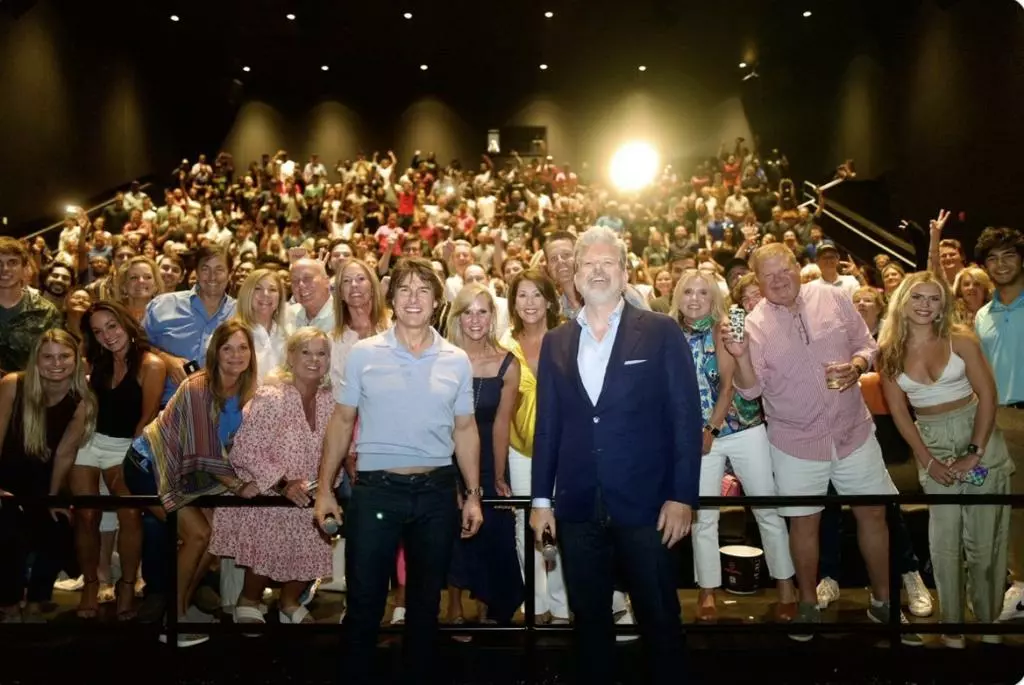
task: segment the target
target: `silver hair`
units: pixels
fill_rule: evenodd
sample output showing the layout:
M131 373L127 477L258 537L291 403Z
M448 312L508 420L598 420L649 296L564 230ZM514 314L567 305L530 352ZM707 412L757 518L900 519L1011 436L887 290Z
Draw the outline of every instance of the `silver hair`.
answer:
M574 246L574 256L575 270L579 270L584 254L591 247L597 244L601 244L615 247L618 253L620 267L626 270L627 260L627 249L623 240L610 228L606 226L593 226L580 235Z

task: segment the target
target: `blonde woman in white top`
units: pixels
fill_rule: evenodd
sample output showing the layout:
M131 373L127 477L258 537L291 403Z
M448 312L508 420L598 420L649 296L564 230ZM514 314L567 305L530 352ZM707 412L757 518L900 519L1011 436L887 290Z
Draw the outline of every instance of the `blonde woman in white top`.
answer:
M252 331L257 361L257 383L262 384L269 373L281 365L284 359L287 336L285 328L286 304L284 294L285 288L279 271L264 268L253 271L245 278L239 290L237 302L236 317L248 326Z

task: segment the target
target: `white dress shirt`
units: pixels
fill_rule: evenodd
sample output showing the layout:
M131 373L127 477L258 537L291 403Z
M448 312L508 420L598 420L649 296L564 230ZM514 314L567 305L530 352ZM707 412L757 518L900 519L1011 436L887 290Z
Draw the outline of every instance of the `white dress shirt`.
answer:
M290 305L288 314L289 328L289 335L299 328L306 326L311 326L324 332L329 336L333 336L335 324L334 307L334 297L330 295L318 313L310 319L307 314L305 308L297 303Z
M262 386L267 375L276 369L284 362L286 350L287 336L283 326L273 323L269 333L262 324L256 324L252 329L254 343L257 361L257 382Z

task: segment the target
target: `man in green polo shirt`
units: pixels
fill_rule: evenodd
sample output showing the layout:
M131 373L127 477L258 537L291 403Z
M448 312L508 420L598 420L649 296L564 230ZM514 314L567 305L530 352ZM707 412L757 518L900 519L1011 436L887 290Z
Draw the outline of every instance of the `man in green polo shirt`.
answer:
M1013 494L1024 494L1024 271L1021 266L1024 255L1024 234L1014 228L987 228L978 239L975 258L987 271L997 288L993 299L979 310L975 319L975 327L995 375L998 393L997 426L1002 432L1016 466L1011 485ZM1010 568L1014 583L1005 596L1000 621L1024 618L1024 509L1014 508L1011 517L1010 544Z

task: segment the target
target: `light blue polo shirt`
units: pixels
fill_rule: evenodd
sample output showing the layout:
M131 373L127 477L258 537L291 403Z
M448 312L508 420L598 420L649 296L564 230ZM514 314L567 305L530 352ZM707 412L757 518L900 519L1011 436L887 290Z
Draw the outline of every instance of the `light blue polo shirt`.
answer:
M435 468L450 465L454 449L453 433L456 416L472 415L474 411L471 362L465 352L442 338L436 331L432 330L433 344L417 358L399 343L393 327L384 332L356 343L348 355L341 391L335 396L340 404L357 408L360 422L356 445L360 470L370 471L417 467Z
M198 286L191 290L166 293L157 296L148 303L142 324L151 344L172 355L196 362L204 368L206 352L211 338L217 327L235 314L236 302L234 298L225 295L213 316L209 316L198 295ZM168 373L160 406L165 405L177 389L177 385Z
M975 319L975 328L985 353L993 369L997 386L998 404L1003 405L1024 401L1024 292L1009 305L1004 305L998 298L998 292L993 300L983 306L977 313Z

